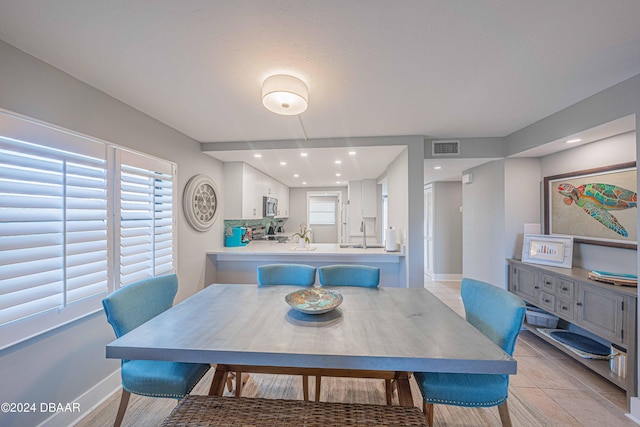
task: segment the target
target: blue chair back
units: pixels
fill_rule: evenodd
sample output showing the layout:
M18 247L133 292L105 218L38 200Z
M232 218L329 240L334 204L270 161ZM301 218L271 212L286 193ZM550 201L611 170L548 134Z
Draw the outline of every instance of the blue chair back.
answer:
M259 286L289 285L294 286L301 286L305 287L314 285L316 278L316 268L308 265L296 264L271 264L257 267L257 278Z
M108 296L101 301L108 321L113 327L116 337L120 337L171 307L178 289L178 280L176 274L145 279L129 284Z
M497 344L509 355L513 354L515 344L524 320L526 309L524 302L517 296L505 290L484 282L472 279L463 278L461 286L461 295L465 310L466 320Z
M350 286L374 288L378 287L380 279L380 269L375 267L356 265L332 265L328 266L319 267L318 272L320 284L323 286Z

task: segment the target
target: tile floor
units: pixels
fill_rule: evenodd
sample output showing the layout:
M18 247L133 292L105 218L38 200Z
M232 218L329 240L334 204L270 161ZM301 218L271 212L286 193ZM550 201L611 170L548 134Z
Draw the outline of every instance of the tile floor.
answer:
M518 360L518 373L511 377L510 387L516 387L522 396L529 400L557 426L638 426L626 416L626 397L625 392L542 340L529 332L522 330L513 356ZM460 281L433 281L427 278L424 286L455 311L464 317L464 310L460 294Z

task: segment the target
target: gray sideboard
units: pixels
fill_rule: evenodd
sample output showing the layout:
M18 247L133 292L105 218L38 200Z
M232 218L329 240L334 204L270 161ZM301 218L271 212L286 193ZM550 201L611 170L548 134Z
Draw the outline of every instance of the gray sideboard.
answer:
M630 397L637 395L636 362L637 288L610 285L588 279L588 270L577 268L569 269L524 263L511 258L508 262L508 289L519 296L528 303L556 316L567 324L573 324L609 342L614 343L627 350L627 368L626 379L614 374L610 369L608 360L584 359L538 331L538 327L524 323L527 329L626 391L628 404Z

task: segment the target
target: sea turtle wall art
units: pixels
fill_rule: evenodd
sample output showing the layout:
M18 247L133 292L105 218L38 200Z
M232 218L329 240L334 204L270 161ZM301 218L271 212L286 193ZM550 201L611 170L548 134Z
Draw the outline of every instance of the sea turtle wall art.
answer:
M565 205L570 205L574 204L582 209L594 219L623 237L628 237L628 233L626 229L610 211L615 210L621 210L631 208L637 208L637 193L615 185L603 183L589 183L581 185L577 187L568 183L562 183L558 185L557 190L561 195L565 196L564 201Z
M545 210L549 226L545 231L549 234L559 234L570 235L589 243L611 244L620 243L622 248L626 244L636 245L637 239L637 184L635 163L633 167L621 168L602 168L602 172L583 171L544 178L547 194Z

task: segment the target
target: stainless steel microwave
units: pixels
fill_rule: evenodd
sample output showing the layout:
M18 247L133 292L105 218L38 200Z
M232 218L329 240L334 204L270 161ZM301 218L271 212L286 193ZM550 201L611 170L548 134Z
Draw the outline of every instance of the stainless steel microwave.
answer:
M275 217L277 214L277 199L275 198L264 196L263 199L263 217Z

